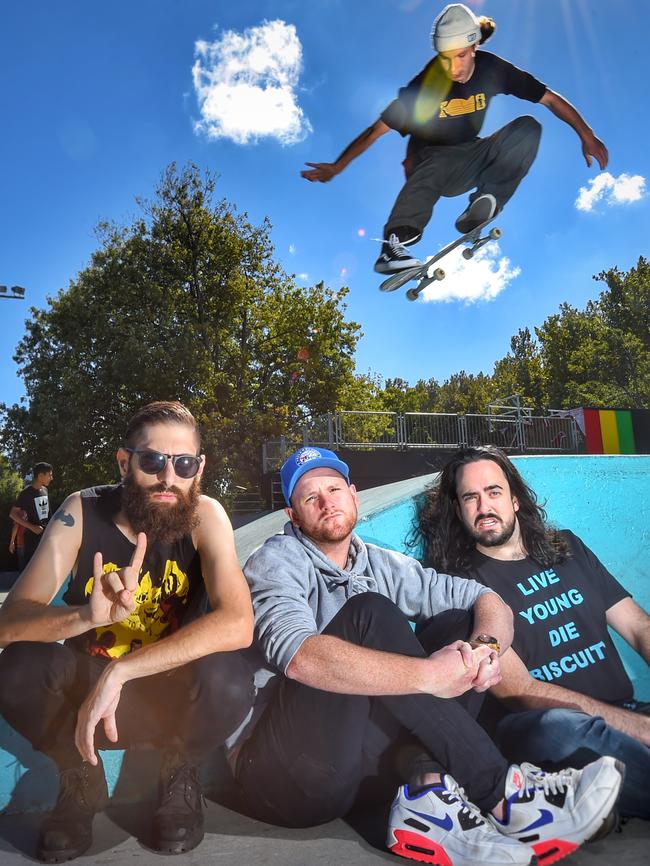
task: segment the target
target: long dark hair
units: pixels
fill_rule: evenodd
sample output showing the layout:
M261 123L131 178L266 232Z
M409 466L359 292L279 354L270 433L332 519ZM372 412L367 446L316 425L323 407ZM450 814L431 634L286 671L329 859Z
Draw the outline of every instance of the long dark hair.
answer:
M457 573L469 569L476 543L467 532L456 512L457 495L456 478L458 470L464 465L483 460L491 460L501 468L509 484L511 495L517 498L519 506L517 516L524 547L529 556L545 567L564 561L568 552L568 546L555 528L548 525L546 511L537 501L536 494L524 481L516 468L503 451L492 445L462 448L448 462L441 473L440 478L426 489L418 507L415 526L408 542L413 546L420 545L423 552L425 564L447 573Z

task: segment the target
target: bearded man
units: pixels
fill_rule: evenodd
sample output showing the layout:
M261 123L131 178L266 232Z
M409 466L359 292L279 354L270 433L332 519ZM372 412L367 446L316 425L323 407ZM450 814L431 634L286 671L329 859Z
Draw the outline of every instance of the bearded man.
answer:
M36 857L45 862L58 862L80 856L92 843L92 818L107 802L107 786L98 749L124 749L144 745L163 749L159 806L154 817L150 846L162 853L181 853L193 849L203 838L202 798L196 769L202 756L225 741L251 710L253 691L247 665L237 650L251 644L253 623L250 595L236 556L232 528L221 504L199 492L205 462L196 421L179 402L154 402L142 408L130 421L117 457L122 484L85 489L68 497L50 522L37 551L0 610L0 707L3 716L34 748L53 758L60 772L60 794L54 810L41 828ZM62 605L51 603L70 575ZM206 593L211 609L203 614Z
M387 833L387 846L398 855L427 862L471 866L529 866L537 855L547 865L611 827L612 810L622 781L621 765L607 756L581 770L546 775L530 764L510 765L472 716L473 697L501 681L499 653L508 651L513 635L512 613L497 594L475 582L424 568L414 558L364 542L355 532L358 500L346 465L333 451L307 446L292 454L280 471L289 520L284 529L251 555L244 569L252 593L258 645L263 654L256 682L260 688L253 716L239 735L230 759L249 810L259 819L293 828L321 824L361 806L383 806L395 792Z

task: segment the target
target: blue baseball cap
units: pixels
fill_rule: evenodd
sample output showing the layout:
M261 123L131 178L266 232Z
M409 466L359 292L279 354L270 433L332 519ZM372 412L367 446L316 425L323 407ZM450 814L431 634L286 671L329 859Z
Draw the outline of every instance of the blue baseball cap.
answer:
M291 507L291 496L297 482L305 473L314 469L323 467L333 469L343 476L349 486L349 467L332 450L311 446L300 448L287 459L280 470L282 491L287 505Z

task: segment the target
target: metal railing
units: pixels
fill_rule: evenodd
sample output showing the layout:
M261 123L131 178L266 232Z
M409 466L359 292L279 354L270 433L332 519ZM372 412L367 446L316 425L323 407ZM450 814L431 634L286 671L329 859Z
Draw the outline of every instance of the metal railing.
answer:
M386 448L406 450L412 448L438 448L453 449L469 445L495 444L509 453L577 453L579 444L578 428L574 417L534 416L527 411L515 416L511 414L461 415L450 413L405 413L362 411L344 411L320 416L293 435L263 443L263 473L277 470L291 453L302 445L313 445L335 449L343 447L370 450Z

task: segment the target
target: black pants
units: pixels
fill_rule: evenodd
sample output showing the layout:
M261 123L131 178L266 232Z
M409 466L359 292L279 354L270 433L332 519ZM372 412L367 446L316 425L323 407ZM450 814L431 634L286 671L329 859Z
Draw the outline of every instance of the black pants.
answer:
M482 194L489 193L495 196L499 210L509 200L534 161L539 145L542 125L532 116L522 116L507 124L491 136L462 144L424 147L414 156L414 164L407 181L399 193L385 227L385 238L396 228L411 228L414 234L421 234L430 219L434 205L440 197L453 197L476 188L471 200Z
M418 743L435 762L425 769L447 771L465 788L471 800L484 809L491 809L502 798L508 764L487 735L460 701L423 695L369 697L326 692L283 678L272 701L241 750L237 764L237 777L250 811L263 820L288 826L308 826L323 823L345 814L353 808L389 798L403 781L391 765L396 746L405 741ZM322 633L335 636L361 646L422 658L459 637L466 637L471 624L466 612L460 612L463 624L460 635L456 619L454 636L436 625L435 618L417 637L402 613L391 601L376 593L364 593L349 600Z
M127 682L123 687L116 716L119 741L115 744L106 739L101 721L95 732L95 746L101 749L126 749L134 746L165 747L181 751L195 760L223 742L243 720L252 706L254 693L251 670L239 652L212 654L170 672L141 678ZM10 725L30 742L33 748L50 756L62 767L78 764L81 759L73 743L78 709L107 664L107 659L90 656L58 643L17 642L8 646L0 655L0 711Z

